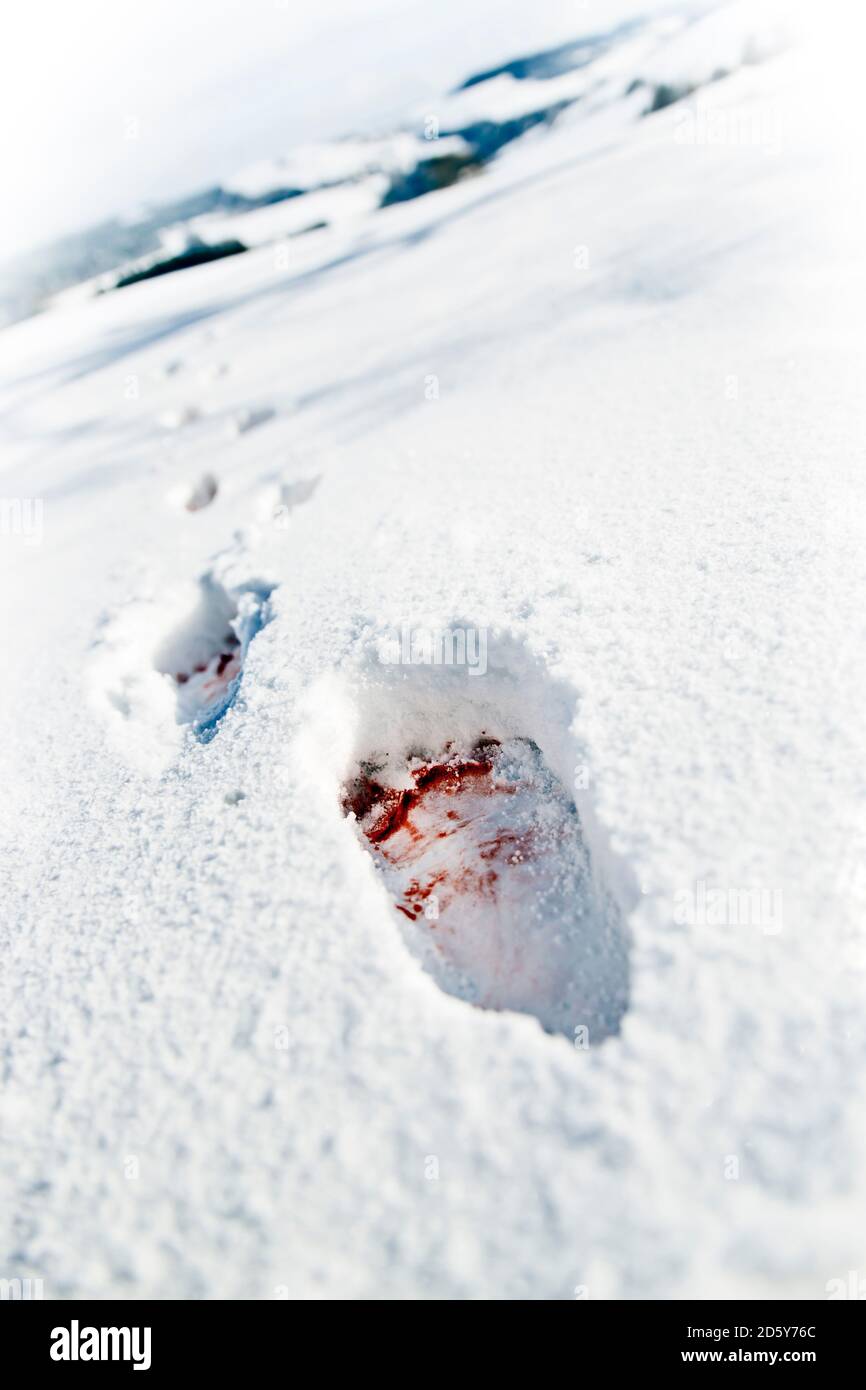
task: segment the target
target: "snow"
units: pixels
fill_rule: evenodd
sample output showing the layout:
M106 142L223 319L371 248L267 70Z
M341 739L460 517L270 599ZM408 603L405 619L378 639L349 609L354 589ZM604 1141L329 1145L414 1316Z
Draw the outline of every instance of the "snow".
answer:
M381 173L368 177L279 202L238 216L215 215L194 219L187 225L188 231L203 242L210 244L237 239L247 246L259 246L286 236L302 233L321 224L333 224L349 219L358 220L377 209L389 186L388 178Z
M403 131L384 138L350 139L298 147L289 154L280 158L259 161L239 172L225 182L227 190L249 197L259 197L278 189L312 190L342 184L378 172L405 172L430 155L429 143L414 133Z
M41 314L0 333L3 422L4 745L0 1215L5 1277L44 1277L47 1297L691 1297L816 1297L864 1261L864 720L863 175L845 140L856 92L798 48L738 72L643 120L632 97L518 142L476 179L289 242L285 260L268 247ZM393 903L402 891L341 803L362 762L380 756L391 786L409 786L419 757L461 753L490 728L525 765L525 811L572 837L590 924L606 921L629 950L607 955L593 999L622 997L582 1047L551 1027L539 986L504 1009L478 1008ZM393 659L404 630L485 634L486 671ZM504 865L503 930L537 901ZM457 934L461 968L477 986L484 945ZM563 882L543 864L542 889Z

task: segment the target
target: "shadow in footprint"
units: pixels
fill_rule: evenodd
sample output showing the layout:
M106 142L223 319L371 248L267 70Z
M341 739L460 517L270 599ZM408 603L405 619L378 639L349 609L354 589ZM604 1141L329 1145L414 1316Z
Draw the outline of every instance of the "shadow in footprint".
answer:
M412 953L445 991L482 1008L525 1012L536 1016L546 1031L593 1043L618 1032L628 1001L629 945L625 921L630 891L628 872L616 866L589 813L584 821L571 790L581 765L569 728L575 704L512 642L495 651L483 679L472 680L465 669L405 667L367 671L353 698L359 715L354 744L368 747L343 781L342 803L382 876ZM598 845L589 847L588 820Z
M177 693L177 722L189 724L200 741L208 742L214 735L220 722L237 697L245 659L250 643L270 618L269 600L272 587L256 583L231 593L210 575L201 578L199 600L192 614L162 643L155 656L156 669L173 680Z
M230 432L236 435L243 435L262 426L276 417L276 409L269 405L253 407L247 407L240 410L230 419Z
M172 488L166 495L167 502L175 508L193 513L203 510L213 502L219 491L218 481L212 473L206 471L194 482L185 481Z
M290 482L281 480L277 474L263 480L263 486L258 497L258 516L263 521L270 521L279 529L288 529L293 513L313 497L321 481L321 475L316 475Z

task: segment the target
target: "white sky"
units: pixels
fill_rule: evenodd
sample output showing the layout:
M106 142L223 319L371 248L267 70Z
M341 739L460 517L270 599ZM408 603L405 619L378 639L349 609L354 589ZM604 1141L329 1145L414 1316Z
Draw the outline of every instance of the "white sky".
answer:
M0 258L139 204L197 190L255 159L282 153L299 141L342 134L393 115L459 81L473 69L588 32L606 29L627 15L671 6L676 0L486 0L41 0L6 7L0 66L0 171L6 212L0 223ZM138 122L138 138L127 136L131 118Z

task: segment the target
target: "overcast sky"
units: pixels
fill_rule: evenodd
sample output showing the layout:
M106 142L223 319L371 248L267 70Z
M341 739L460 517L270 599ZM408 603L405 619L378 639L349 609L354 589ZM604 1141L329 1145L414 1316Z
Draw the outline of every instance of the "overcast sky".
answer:
M142 203L196 190L257 158L281 153L299 141L337 135L387 119L451 85L473 69L518 53L607 27L632 14L675 6L675 0L42 0L21 1L5 10L0 69L0 173L5 211L0 227L0 258Z

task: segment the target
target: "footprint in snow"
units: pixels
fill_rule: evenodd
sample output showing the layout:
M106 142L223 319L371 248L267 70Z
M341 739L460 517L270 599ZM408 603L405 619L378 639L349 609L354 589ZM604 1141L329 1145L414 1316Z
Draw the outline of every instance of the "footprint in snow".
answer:
M198 407L194 405L187 405L164 412L159 418L159 423L167 430L177 431L201 419L201 413Z
M198 374L199 381L204 385L209 385L228 373L229 367L227 363L223 362L215 362L204 365L200 368Z
M312 498L321 481L321 475L317 475L291 482L281 481L277 478L271 478L258 496L257 513L260 521L272 521L280 530L288 527L292 513Z
M535 741L513 731L517 719L525 719L533 706L531 685L521 688L506 672L501 688L506 705L496 712L497 671L491 670L483 706L485 723L475 735L378 751L358 761L342 789L343 812L352 819L383 880L410 950L444 991L485 1009L518 1011L535 1015L545 1029L591 1045L617 1032L628 999L628 938L619 904L603 880L575 802ZM450 718L454 727L466 729L472 717L474 683L457 675L401 668L404 689L417 677L422 698L414 711L391 709L392 726L407 731L441 728ZM387 729L387 704L373 696L373 723Z
M218 492L218 482L212 473L205 473L196 482L180 484L168 492L167 497L168 502L179 509L194 512L204 509L214 500Z
M157 670L172 680L176 690L178 723L191 725L200 742L208 742L214 735L220 722L237 697L245 659L250 643L270 618L269 600L271 588L264 585L253 585L231 594L209 574L200 581L199 601L194 611L159 647L154 663Z
M274 418L276 414L275 408L269 406L243 408L234 414L230 422L230 433L240 436L247 433L259 427Z

